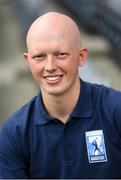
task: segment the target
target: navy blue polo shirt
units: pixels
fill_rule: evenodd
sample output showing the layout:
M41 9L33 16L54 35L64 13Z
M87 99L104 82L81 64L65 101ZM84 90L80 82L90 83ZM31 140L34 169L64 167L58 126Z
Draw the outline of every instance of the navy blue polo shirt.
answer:
M92 84L82 81L81 82L81 92L76 107L65 124L59 120L48 115L43 105L40 93L27 104L19 110L8 120L4 124L0 131L0 178L17 178L15 179L28 178L39 179L41 178L46 179L50 178L54 179L83 178L116 178L121 178L121 93L112 89L99 85Z

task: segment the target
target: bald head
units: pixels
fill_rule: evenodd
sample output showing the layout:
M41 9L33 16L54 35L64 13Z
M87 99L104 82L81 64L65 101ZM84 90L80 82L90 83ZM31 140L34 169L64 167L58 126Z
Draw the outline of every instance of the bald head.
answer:
M77 45L79 47L81 46L80 39L80 33L78 28L75 22L69 17L63 14L55 12L50 12L41 16L34 21L30 28L28 32L26 42L27 40L27 45L28 49L30 48L34 40L46 40L46 38L49 42L49 39L56 38L64 38L69 41L75 46Z

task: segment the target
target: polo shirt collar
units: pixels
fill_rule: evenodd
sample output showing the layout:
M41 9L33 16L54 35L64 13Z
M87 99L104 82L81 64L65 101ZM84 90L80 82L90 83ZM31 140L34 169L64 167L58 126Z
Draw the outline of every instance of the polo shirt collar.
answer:
M85 82L81 80L80 79L81 85L81 90L79 98L76 106L74 110L71 115L71 117L84 118L88 118L92 116L93 109L91 108L93 107L92 104L92 89L90 83ZM35 124L36 124L40 125L45 124L55 119L55 118L51 117L53 116L48 115L48 114L43 104L42 97L41 98L41 93L39 93L39 94L36 98L35 103L34 116L35 120Z
M44 106L43 101L41 96L41 92L40 92L37 97L35 102L35 106L34 115L35 124L41 125L45 124L54 119L53 117L48 114Z
M91 117L93 112L93 108L92 97L92 85L89 83L85 82L81 80L80 79L81 83L80 82L81 86L81 89L79 98L76 106L74 110L71 115L71 117L87 118Z

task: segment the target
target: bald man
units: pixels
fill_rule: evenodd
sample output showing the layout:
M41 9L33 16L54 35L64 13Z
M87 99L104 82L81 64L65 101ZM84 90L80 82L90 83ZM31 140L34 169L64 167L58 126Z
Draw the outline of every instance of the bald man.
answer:
M121 178L121 109L121 93L117 91L104 86L87 83L80 79L77 69L85 64L87 53L87 49L82 47L80 33L76 23L69 17L63 14L55 12L49 12L35 20L29 29L26 40L27 46L27 52L24 53L24 57L33 76L38 85L40 90L37 96L35 97L10 117L3 125L0 131L0 178L5 179L9 178L16 179L51 179L80 179L84 178L88 179L93 178L99 179L104 178ZM98 141L100 152L93 153L95 138Z

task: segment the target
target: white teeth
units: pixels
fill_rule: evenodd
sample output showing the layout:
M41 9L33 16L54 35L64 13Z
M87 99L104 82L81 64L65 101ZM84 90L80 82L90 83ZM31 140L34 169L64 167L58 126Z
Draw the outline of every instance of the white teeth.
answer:
M61 76L55 76L53 77L46 77L47 80L52 81L58 80L60 77Z

